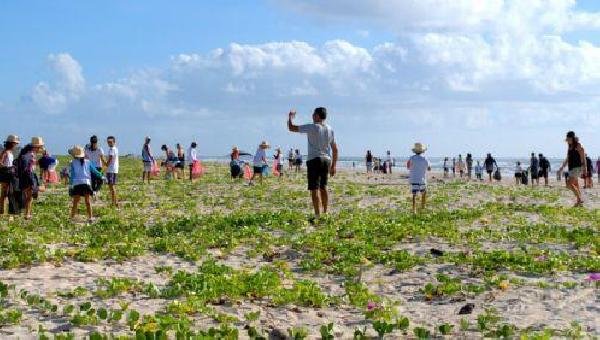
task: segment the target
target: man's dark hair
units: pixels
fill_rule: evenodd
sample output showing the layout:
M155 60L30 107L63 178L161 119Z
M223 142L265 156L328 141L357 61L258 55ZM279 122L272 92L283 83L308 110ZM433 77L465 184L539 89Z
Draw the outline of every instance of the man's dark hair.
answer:
M161 150L166 151L167 150L167 146L168 145L164 144L161 146Z
M191 145L192 148L196 148L197 147L197 143L196 142L192 142Z
M325 107L316 107L313 113L318 115L320 119L325 120L327 117L327 111Z
M116 138L113 136L108 136L107 139L107 141L110 140L116 141Z
M90 137L90 143L97 143L98 141L98 139L96 135L94 135Z

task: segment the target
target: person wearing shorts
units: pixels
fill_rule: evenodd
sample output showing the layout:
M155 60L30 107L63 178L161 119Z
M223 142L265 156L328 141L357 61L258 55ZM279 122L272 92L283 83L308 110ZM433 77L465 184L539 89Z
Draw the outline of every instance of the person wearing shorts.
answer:
M419 193L421 196L421 209L423 210L426 204L427 182L427 172L431 170L430 163L423 155L427 148L421 143L415 143L412 149L414 155L408 160L407 167L409 171L409 183L411 188L412 198L412 206L413 214L416 214L417 210L416 205L416 198Z
M88 222L92 223L92 214L91 197L93 193L92 186L92 174L104 180L102 173L97 170L93 162L85 158L85 150L80 146L76 146L68 151L72 155L73 159L70 165L70 188L69 193L72 198L72 206L70 216L72 220L77 213L79 203L82 197L84 198L88 220Z
M293 123L296 113L293 109L288 113L288 131L306 134L308 143L307 169L308 189L310 192L315 216L314 219L319 219L321 212L327 213L328 205L328 194L327 190L328 176L334 176L336 172L336 168L338 157L338 149L335 139L333 130L325 121L327 117L327 110L323 107L317 107L314 111L312 117L313 123L298 126Z
M143 172L142 185L147 178L148 185L150 183L151 175L152 170L154 162L154 158L151 152L150 145L151 140L150 137L145 137L145 141L142 150Z
M248 185L253 185L256 177L258 177L261 185L263 181L263 173L265 169L267 164L266 151L270 146L267 141L262 141L257 150L254 157L253 162L253 174L251 179Z
M112 203L113 207L118 207L118 203L117 198L115 187L117 183L118 174L119 170L119 152L116 146L116 138L113 136L109 136L107 139L108 151L107 168L107 172L106 176Z
M585 153L584 149L578 138L573 131L569 131L566 136L565 140L568 145L567 154L566 158L563 162L558 172L562 172L566 165L567 166L569 175L566 181L567 188L573 192L576 198L575 208L583 206L582 194L579 185L579 179L583 175L587 175L587 167Z

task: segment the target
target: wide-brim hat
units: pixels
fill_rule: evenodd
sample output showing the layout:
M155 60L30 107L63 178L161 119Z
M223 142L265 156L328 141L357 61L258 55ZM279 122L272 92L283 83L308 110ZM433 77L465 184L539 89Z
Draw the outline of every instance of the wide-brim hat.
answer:
M82 158L85 156L85 152L82 146L76 145L77 146L73 146L70 150L69 148L69 153L72 157L77 158Z
M418 143L415 143L412 149L413 152L418 153L424 153L427 149L427 148L424 144L420 143L416 142Z
M238 147L237 146L233 146L232 149L232 151L239 151Z
M6 138L6 142L11 143L19 144L20 142L20 138L18 136L14 135L10 135Z
M262 141L260 145L258 146L261 148L265 149L270 148L270 146L268 142L266 141Z
M31 145L35 147L43 147L44 145L43 138L38 136L34 137L32 137L31 141Z

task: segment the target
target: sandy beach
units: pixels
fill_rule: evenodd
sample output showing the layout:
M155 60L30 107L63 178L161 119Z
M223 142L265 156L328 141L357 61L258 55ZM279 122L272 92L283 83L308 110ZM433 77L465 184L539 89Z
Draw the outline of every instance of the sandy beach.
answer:
M136 164L125 162L130 171L120 188L124 205L118 211L107 207L105 193L93 204L99 220L91 225L68 222L66 188L57 186L44 193L34 207L35 218L30 222L3 217L0 223L5 256L0 273L0 282L7 285L0 310L0 338L25 339L69 333L80 339L93 334L134 336L136 332L157 332L173 339L181 325L194 332L213 330L225 338L254 338L250 328L264 337L277 338L297 334L319 339L324 332L338 338L377 337L380 324L394 325L385 338L416 338L422 335L456 338L473 338L545 334L553 336L600 336L599 286L590 275L599 271L600 191L597 187L585 191L586 201L584 208L572 208L572 195L552 178L550 187L515 186L512 177L493 184L457 179L444 179L437 173L430 174L430 205L416 216L411 215L406 173L367 175L357 170L345 170L332 180L332 209L328 217L313 226L307 220L310 211L303 173L267 179L264 185L252 187L227 179L225 166L209 164L207 174L196 182L159 180L143 187L133 175ZM22 315L12 323L7 316L9 311L18 311ZM466 304L474 304L471 314L458 314Z

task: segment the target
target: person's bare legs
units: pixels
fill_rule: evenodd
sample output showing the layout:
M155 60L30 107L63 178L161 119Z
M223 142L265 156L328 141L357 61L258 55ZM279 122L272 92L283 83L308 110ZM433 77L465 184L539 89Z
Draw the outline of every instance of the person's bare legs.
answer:
M325 188L321 188L320 190L319 188L320 198L321 204L323 213L326 214L328 210L328 193L326 189Z
M114 207L118 207L118 204L116 195L116 191L114 185L110 185L110 184L108 185L111 196L112 203Z
M33 194L33 190L32 188L28 188L23 191L25 203L25 218L27 219L31 219L32 217L32 206Z
M6 198L8 198L8 183L0 183L0 215L4 215L4 209L5 203L4 203Z
M73 196L72 205L71 211L70 218L73 219L77 213L79 203L80 199L80 196Z
M576 205L578 205L582 203L581 194L579 186L578 179L573 177L574 176L570 176L568 181L567 184L567 188L568 188L575 194L577 201L576 200Z
M84 196L85 203L86 207L87 216L89 221L92 220L92 209L90 196L89 194Z
M417 192L413 193L412 198L412 210L413 214L416 214L416 193Z
M423 191L421 194L421 209L424 210L426 205L427 198L427 194L426 191Z
M319 190L311 190L311 197L313 205L315 216L316 217L318 218L320 215L320 203Z

